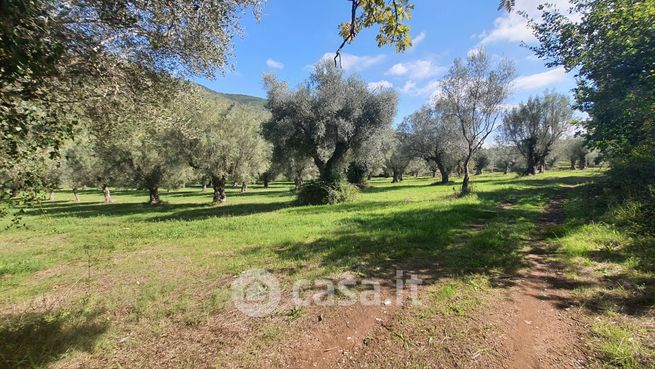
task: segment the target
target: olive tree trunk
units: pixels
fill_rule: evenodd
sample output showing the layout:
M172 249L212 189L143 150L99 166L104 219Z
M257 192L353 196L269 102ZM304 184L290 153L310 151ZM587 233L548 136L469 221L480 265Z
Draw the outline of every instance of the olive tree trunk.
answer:
M314 157L314 161L318 168L321 181L327 184L332 184L340 181L342 177L342 173L340 172L342 163L349 147L347 143L340 142L335 145L335 149L332 155L325 163L320 157L316 156Z
M212 187L214 192L213 197L212 203L221 203L227 201L225 190L225 177L212 176Z
M466 195L470 193L471 192L469 182L470 182L470 178L469 163L471 159L473 153L474 152L470 151L468 156L467 157L464 161L463 166L462 168L464 177L463 178L462 186L461 191L461 195Z
M148 188L149 194L149 204L152 205L156 205L161 203L159 192L159 188L157 187L150 187L152 188Z
M398 183L402 181L402 174L395 170L393 170L393 176L392 183Z
M441 183L443 183L444 184L449 182L449 172L443 164L442 162L438 161L437 164L437 169L439 170L441 178Z

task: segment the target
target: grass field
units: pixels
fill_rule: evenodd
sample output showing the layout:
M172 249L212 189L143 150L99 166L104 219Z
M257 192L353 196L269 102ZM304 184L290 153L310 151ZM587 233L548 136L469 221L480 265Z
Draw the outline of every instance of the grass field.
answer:
M113 191L114 204L102 204L102 194L97 190L81 192L81 203L73 203L70 192L57 192L57 201L48 201L23 216L24 227L7 229L0 233L0 315L0 367L84 366L130 366L156 354L143 348L172 332L201 332L208 321L222 316L231 320L230 284L236 274L251 268L265 268L278 276L287 290L294 279L333 276L346 272L364 276L392 274L397 266L439 266L440 273L456 280L485 279L512 274L523 265L522 253L528 245L536 221L552 197L568 186L587 183L602 174L596 170L554 172L530 178L493 174L474 177L474 195L457 199L455 185L434 186L432 178L410 178L398 185L386 179L374 179L354 202L330 206L296 207L289 183L276 183L267 189L253 185L248 193L229 192L227 205L210 206L211 195L196 188L161 193L164 206L145 206L146 194L138 191ZM561 247L573 278L577 265L595 266L594 251L599 247L620 249L631 242L620 232L602 225L589 224L582 206L571 199L567 220L551 241ZM638 340L639 347L617 354L611 336L622 333L608 330L604 319L595 327L597 349L615 361L621 355L643 360L648 344ZM288 313L282 310L274 317L256 324L246 344L253 347L284 338L283 317ZM641 284L654 274L643 257L612 252L622 259L601 261L618 265L635 281L635 288L651 294ZM176 357L173 362L181 365L193 361L192 337L182 336L164 342L181 347L190 357ZM212 350L213 360L243 360L243 355L226 345ZM580 289L581 298L595 299L593 291Z

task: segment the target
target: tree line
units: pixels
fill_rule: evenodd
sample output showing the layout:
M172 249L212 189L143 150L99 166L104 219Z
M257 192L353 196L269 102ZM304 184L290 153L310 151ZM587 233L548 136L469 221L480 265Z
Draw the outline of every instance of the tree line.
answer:
M434 100L393 127L398 97L392 89L370 89L365 81L327 62L317 64L308 80L294 90L271 74L263 79L268 94L264 109L232 102L191 83L173 80L156 86L158 99L150 97L139 102L119 96L107 98L113 109L100 109L78 125L75 139L64 144L61 157L47 160L42 182L51 190L63 184L72 187L76 201L78 188L101 186L106 202L111 202L110 187L127 187L147 190L150 204L160 204L160 188L177 188L193 182L212 187L214 204L226 201L226 184L239 184L245 193L249 183L260 180L266 184L282 175L293 181L302 201L310 204L346 201L357 191L351 185L362 186L373 175L388 175L395 182L402 181L405 173L439 173L442 183L449 183L454 172L463 178L461 194L469 193L471 169L476 174L493 165L506 173L511 170L526 174L541 172L561 157L552 154L573 121L572 105L565 96L553 93L533 98L508 111L503 103L510 96L513 67L507 60L494 64L482 49L461 60L457 59L441 83L442 91ZM10 178L14 194L24 185L19 171ZM493 131L498 131L497 144L489 149L483 146Z
M103 171L93 176L102 183L127 183L149 190L151 202L159 202L158 187L182 183L173 178L186 171L203 172L207 183L217 183L214 196L220 203L223 177L247 183L256 173L267 181L277 172L294 173L298 188L314 172L323 185L315 187L320 198L345 188L341 177L357 182L381 165L399 181L404 170L422 160L445 180L454 171L463 174L462 194L469 192L470 170L477 171L485 161L485 143L497 127L500 141L497 152L509 152L502 161L510 168L518 155L525 174L537 173L547 167L558 144L562 122L570 117L563 98L548 93L503 113L513 71L509 63L491 64L484 54L456 62L444 79L435 101L406 119L395 129L389 129L389 117L395 112L394 95L390 91L364 92L363 84L348 76L338 83L328 81L339 72L315 73L306 87L293 90L271 77L266 81L271 119L262 119L261 132L265 140L258 151L272 150L267 157L274 165L241 165L253 152L227 153L219 166L207 157L193 157L217 150L210 135L224 132L200 131L193 115L249 115L238 108L194 109L180 113L178 104L189 99L185 79L193 75L211 76L228 64L234 36L239 34L239 14L247 10L259 12L260 1L242 0L199 6L195 1L95 1L4 0L0 2L0 83L0 182L3 200L20 189L22 193L37 193L53 184L65 145L86 146ZM546 4L541 18L530 22L539 43L531 49L550 66L561 66L576 73L575 107L590 117L580 122L580 139L570 141L571 165L586 166L588 154L609 162L612 186L629 199L635 199L641 213L649 215L653 207L654 97L652 1L624 0L572 0L574 18ZM352 1L352 19L339 28L345 44L352 42L361 29L379 25L378 43L395 45L400 51L412 44L407 23L414 4L407 2ZM306 128L303 134L281 133L277 126L287 119L294 130ZM170 142L186 143L169 158ZM328 97L341 87L350 98ZM67 149L66 158L85 156ZM186 108L207 103L201 98ZM246 129L229 135L246 135ZM324 107L316 106L318 101L328 102Z

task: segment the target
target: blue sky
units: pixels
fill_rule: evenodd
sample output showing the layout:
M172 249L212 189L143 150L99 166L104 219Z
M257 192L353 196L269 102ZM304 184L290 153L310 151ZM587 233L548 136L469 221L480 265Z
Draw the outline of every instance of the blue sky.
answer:
M357 73L373 86L380 85L397 89L400 101L396 122L421 107L438 88L438 82L456 57L465 57L472 48L483 47L496 58L506 57L514 61L517 71L513 94L507 104L516 104L548 89L569 94L574 85L572 76L566 75L561 68L549 69L525 47L521 46L521 40L530 43L534 41L522 18L516 13L497 11L498 0L465 0L459 1L433 0L414 0L415 8L410 24L415 45L412 49L400 54L391 47L377 48L374 29L360 33L354 43L345 47L342 65L350 73ZM235 40L235 56L232 61L233 69L213 80L200 79L196 81L216 91L265 97L261 76L267 72L273 72L281 79L294 86L307 78L311 65L335 50L341 41L337 32L337 25L348 19L350 7L346 0L269 0L264 6L258 23L251 14L243 16L242 24L244 31L243 37ZM517 9L525 11L532 16L538 15L537 5L547 0L516 0ZM549 0L562 8L567 8L566 0Z

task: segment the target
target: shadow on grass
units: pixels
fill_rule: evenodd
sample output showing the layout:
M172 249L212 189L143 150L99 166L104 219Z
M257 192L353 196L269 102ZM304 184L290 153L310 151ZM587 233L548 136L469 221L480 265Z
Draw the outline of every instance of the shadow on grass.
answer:
M108 328L108 323L99 319L99 312L81 314L72 319L70 314L45 314L33 313L18 315L2 316L0 324L0 368L26 368L45 367L59 358L64 354L74 351L92 351L96 341Z
M297 261L317 260L324 267L339 269L344 268L377 278L393 278L396 269L413 270L435 279L444 274L455 275L482 273L495 274L513 274L523 265L520 250L532 225L529 219L534 218L537 213L528 211L497 209L493 202L485 205L457 204L444 209L429 208L380 214L364 214L355 218L331 235L309 243L287 243L278 246L276 251L280 257ZM477 228L481 222L486 226Z
M593 270L591 277L595 279L595 283L583 287L583 293L577 295L577 300L562 301L562 304L581 305L591 312L600 314L610 311L619 311L626 314L638 316L650 314L655 306L655 242L652 238L644 237L622 245L618 244L599 245L599 248L582 251L579 256L587 260ZM549 240L555 243L561 238L580 233L585 225L603 219L608 208L604 198L599 195L603 193L598 187L598 183L586 183L570 190L567 198L565 222L552 230ZM619 273L611 274L616 267L620 267L623 271ZM578 268L575 263L568 268Z
M139 203L123 203L105 204L101 203L57 204L27 211L26 215L38 216L44 213L51 217L66 217L89 218L102 216L117 217L136 215L145 215L145 220L150 221L185 220L194 220L212 217L233 216L241 216L259 213L269 212L288 207L294 204L290 201L281 201L283 202L233 204L229 203L214 206L209 203L205 204L192 203L176 204L165 203L155 206Z
M399 190L410 189L414 188L415 189L429 186L431 182L425 182L411 181L415 184L407 184L397 183L381 186L380 187L380 183L375 183L374 185L365 187L360 191L363 193L379 193Z
M284 202L265 203L245 204L229 204L197 206L193 208L189 208L182 210L178 210L166 215L149 218L148 221L163 221L178 220L189 221L198 220L215 217L240 216L271 212L286 208L293 206L296 202L290 201Z
M530 176L518 176L509 174L499 178L494 176L492 177L478 178L474 177L471 181L472 186L478 183L510 184L518 186L541 187L556 185L575 185L588 182L593 179L591 177L582 175L580 176L554 177L540 177L540 175Z

